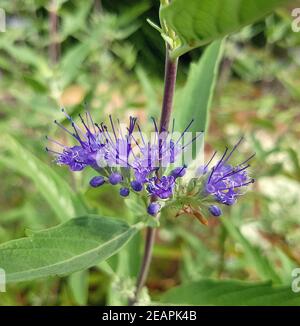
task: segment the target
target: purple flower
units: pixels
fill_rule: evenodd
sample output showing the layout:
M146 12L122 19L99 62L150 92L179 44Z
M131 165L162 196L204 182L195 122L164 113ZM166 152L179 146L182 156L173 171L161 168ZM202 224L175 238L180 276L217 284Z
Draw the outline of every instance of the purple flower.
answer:
M73 171L80 171L89 165L97 171L103 167L102 165L104 162L104 166L116 166L129 167L129 158L132 153L131 143L132 141L131 136L137 119L131 117L127 134L124 137L119 131L119 136L110 115L111 132L104 123L98 124L94 122L89 112L86 112L86 119L79 115L83 128L80 128L66 112L62 110L66 117L71 123L73 131L70 131L61 124L55 120L54 122L74 139L78 144L72 147L68 147L48 137L47 138L48 140L62 148L62 152L58 152L47 148L47 151L52 152L56 157L56 162L61 165L67 165ZM118 121L118 128L120 132L120 126Z
M161 207L159 203L155 202L151 202L153 203L150 203L147 209L148 214L153 216L157 215L157 214L159 211Z
M230 158L241 142L242 138L234 147L231 152L228 153L228 149L226 149L223 155L216 165L209 171L204 190L205 194L214 196L215 200L219 202L226 205L233 205L236 201L237 197L242 194L242 189L250 184L251 184L255 181L248 176L247 169L251 166L247 163L253 158L254 155L250 156L248 159L236 166L231 166L228 162ZM206 165L204 170L208 169L208 165ZM212 161L211 159L208 164Z
M170 173L175 179L179 177L183 177L185 175L186 171L186 166L182 166L184 167L178 167L171 171L171 173Z
M174 177L170 175L171 176L164 176L160 178L156 177L151 178L148 183L147 188L148 192L152 195L158 197L162 199L166 199L172 196L175 185L175 179Z
M184 152L199 136L193 138L186 144L182 145L182 140L191 125L193 120L175 140L174 124L171 132L160 132L157 127L156 121L152 118L154 127L154 137L149 141L142 132L136 118L130 117L128 127L123 129L118 119L116 124L109 115L109 125L95 123L88 111L83 118L80 114L81 127L75 123L71 117L62 109L65 116L72 125L71 131L55 120L55 123L73 138L76 144L68 147L55 140L48 138L54 145L60 147L62 151L47 150L55 155L57 164L68 166L71 171L80 171L89 166L100 174L90 180L91 187L98 187L107 182L113 185L121 184L120 194L123 198L129 196L131 189L136 192L153 197L158 200L174 199L175 190L180 188L184 189L184 184L176 187L177 180L185 175L187 166L182 163L177 163ZM207 194L214 194L218 200L229 203L227 192L220 190L219 183L216 177L225 172L226 165L223 161L211 175L206 187ZM149 205L148 209L149 215L156 215L162 206L156 202ZM168 176L164 174L165 168L171 164L175 167ZM240 175L230 176L237 183ZM219 187L215 193L215 185Z
M71 171L80 171L84 169L87 165L87 161L88 155L86 155L86 151L80 146L75 146L70 148L64 149L62 153L57 158L57 163L61 165L67 165L69 166Z

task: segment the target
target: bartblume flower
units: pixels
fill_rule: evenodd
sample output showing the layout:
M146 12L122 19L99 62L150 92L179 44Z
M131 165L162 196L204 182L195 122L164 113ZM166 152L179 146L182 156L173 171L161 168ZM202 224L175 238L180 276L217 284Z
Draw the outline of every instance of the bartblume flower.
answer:
M184 167L178 167L171 171L171 177L172 175L175 179L179 177L183 177L186 173L186 166L182 166Z
M164 176L160 178L156 177L151 178L148 183L147 188L148 192L152 195L160 198L161 199L166 199L171 197L172 196L175 185L175 178L171 175L169 176Z
M130 116L128 126L124 129L118 120L115 124L109 115L109 127L103 122L99 124L94 122L89 112L85 113L85 118L79 115L82 126L77 125L74 121L63 109L64 116L71 122L72 132L55 120L55 123L72 137L76 143L70 147L48 137L46 138L56 146L61 147L60 151L46 148L48 151L55 155L56 164L68 166L71 171L81 171L89 166L99 174L90 180L90 186L96 188L102 186L108 187L113 186L119 187L119 195L125 198L132 195L137 195L148 199L149 206L144 208L149 215L155 216L161 211L171 209L175 217L183 214L192 216L207 226L207 214L217 217L222 215L221 205L232 206L254 180L249 175L249 162L253 157L253 155L238 165L234 165L230 162L233 155L242 141L242 139L229 151L227 147L222 156L213 164L217 153L215 152L207 163L203 166L199 166L194 173L194 177L187 179L188 166L179 160L180 157L185 157L186 151L199 135L195 137L191 137L187 144L181 144L193 120L178 137L174 137L174 124L171 132L159 132L155 119L152 119L154 128L154 138L148 139L141 129L136 118Z
M203 189L204 195L208 195L213 196L217 202L230 206L234 204L239 196L243 194L245 187L246 187L254 182L254 179L249 177L247 170L250 166L248 163L254 155L251 156L246 160L239 164L235 166L228 163L232 155L236 150L242 140L242 138L233 148L228 154L228 149L227 147L221 158L211 169L211 170L203 174L207 174L204 190ZM204 168L208 169L208 165Z
M239 197L243 195L248 187L255 181L249 174L250 161L255 154L252 155L240 163L235 165L231 162L233 154L236 152L243 139L242 137L230 152L227 147L220 159L216 159L217 153L215 151L207 163L196 168L193 175L188 180L184 178L179 187L175 184L176 191L173 191L173 196L169 198L163 209L166 211L166 214L171 214L177 217L181 215L185 215L194 217L204 225L208 224L206 217L211 216L218 217L222 215L221 205L230 206L235 204ZM155 185L152 186L154 190L150 189L150 191L156 191L158 195L168 192L172 186L172 182L164 182L164 187L159 188ZM182 175L184 171L177 167L171 171L170 176L176 179L176 175Z
M164 202L173 197L176 187L176 182L185 175L187 165L176 166L178 158L192 143L196 138L184 145L180 144L192 121L176 140L174 136L174 121L172 132L159 132L155 119L152 118L154 129L154 139L148 140L141 130L136 118L130 117L128 126L124 129L118 120L114 123L111 116L109 116L109 127L103 122L99 124L94 122L90 113L86 111L84 119L80 114L81 127L76 122L62 109L63 113L72 126L71 131L56 120L53 122L73 138L76 144L72 146L67 146L51 138L46 137L55 146L61 148L60 152L46 147L47 151L55 155L56 164L67 166L72 171L81 171L88 167L93 168L99 175L92 178L89 183L94 188L105 185L120 186L119 195L127 198L130 194L130 190L143 196L147 196L153 203L150 215L156 210L156 215ZM167 173L167 168L172 164L173 168L171 172ZM153 199L163 201L156 204Z

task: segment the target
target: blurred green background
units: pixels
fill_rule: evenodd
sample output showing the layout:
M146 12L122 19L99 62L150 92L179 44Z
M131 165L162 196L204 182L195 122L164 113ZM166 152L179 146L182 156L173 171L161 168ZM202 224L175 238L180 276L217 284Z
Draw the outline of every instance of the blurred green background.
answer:
M84 1L0 0L0 7L6 11L6 30L0 36L0 243L24 236L26 229L41 229L55 225L62 221L59 199L67 183L90 211L107 216L115 216L129 220L139 211L129 199L125 204L111 189L91 190L87 183L93 172L72 173L55 165L44 149L46 145L45 134L67 143L69 139L52 123L55 118L65 123L60 112L62 106L74 115L82 111L86 104L98 122L110 114L123 120L130 115L137 116L146 129L151 127L150 116L159 117L163 83L164 44L159 34L145 21L148 17L157 22L159 0L88 0ZM168 218L162 221L154 251L154 258L148 282L149 293L154 301L164 292L179 284L202 278L233 279L248 281L262 281L271 279L277 284L291 284L291 270L300 266L300 115L299 107L300 93L300 34L291 31L291 9L300 6L300 1L294 1L290 5L227 39L211 111L210 126L206 138L207 158L213 148L223 150L225 146L234 144L242 133L247 139L241 150L244 156L256 151L251 173L257 180L253 189L230 210L222 220L212 219L208 228L188 218ZM74 274L68 278L59 278L9 285L6 293L0 293L0 305L81 305L120 304L132 287L142 252L142 238L138 236L121 253L87 272ZM202 48L181 57L177 87L183 87L187 77L190 63L198 60L202 53Z

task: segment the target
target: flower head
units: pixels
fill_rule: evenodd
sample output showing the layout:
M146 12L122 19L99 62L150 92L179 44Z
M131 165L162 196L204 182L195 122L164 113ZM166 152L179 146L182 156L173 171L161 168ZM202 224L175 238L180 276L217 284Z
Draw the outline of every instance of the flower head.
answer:
M187 165L178 160L199 135L183 146L181 142L192 122L187 127L175 140L174 133L174 121L172 132L159 132L155 119L152 119L154 128L154 137L149 140L142 132L136 118L130 117L128 126L124 130L119 121L115 124L109 115L109 127L105 123L95 124L91 116L87 111L85 118L79 115L82 126L78 126L68 114L63 110L66 117L71 122L72 132L56 121L54 122L71 136L77 143L72 146L68 147L51 138L47 140L60 147L61 151L46 149L55 155L57 164L68 166L71 171L80 171L88 167L93 168L99 174L90 180L90 185L95 188L106 184L120 187L119 192L120 196L127 197L132 193L149 198L150 203L147 209L148 214L155 216L164 206L170 205L177 208L176 216L183 214L191 215L207 225L204 215L208 213L217 217L223 214L219 204L232 206L243 193L247 186L255 181L248 174L249 162L253 155L238 165L233 165L229 162L233 154L237 149L242 139L236 144L230 152L226 149L221 158L213 165L212 163L216 155L216 151L205 166L201 166L197 169L195 177L186 182L186 178L179 182L180 179L186 175ZM172 165L171 171L167 170Z
M212 168L209 172L207 179L205 183L205 187L204 192L208 195L213 195L217 202L227 205L233 205L238 197L242 194L242 191L245 187L254 182L254 179L250 178L248 175L247 169L251 166L248 163L254 155L251 156L246 160L238 165L234 166L229 164L229 160L234 152L242 141L242 138L234 147L228 154L228 148L227 148L219 161Z
M152 195L160 198L161 199L166 199L172 196L175 185L175 178L171 175L167 176L164 176L160 178L156 177L151 178L148 183L147 188L148 192Z
M192 142L184 146L180 143L191 122L179 138L174 139L173 132L159 132L155 119L152 118L154 129L154 135L153 139L148 140L141 130L136 118L130 117L128 125L124 132L118 119L116 125L109 115L109 127L103 122L99 124L94 122L89 112L86 112L84 119L80 114L79 116L82 126L77 125L71 117L63 109L62 111L71 124L72 131L69 130L60 123L55 121L56 124L73 138L77 144L69 147L58 142L48 137L47 139L55 145L61 147L62 151L57 151L47 148L47 150L55 155L56 164L68 166L71 171L80 171L90 166L100 174L90 180L91 187L98 187L104 184L117 185L121 187L119 192L122 197L128 197L131 189L137 193L162 200L167 200L173 196L176 186L176 180L184 176L186 171L186 165L176 166L176 161L180 156ZM175 165L174 169L169 174L165 175L164 170L171 164ZM154 205L156 208L162 205Z

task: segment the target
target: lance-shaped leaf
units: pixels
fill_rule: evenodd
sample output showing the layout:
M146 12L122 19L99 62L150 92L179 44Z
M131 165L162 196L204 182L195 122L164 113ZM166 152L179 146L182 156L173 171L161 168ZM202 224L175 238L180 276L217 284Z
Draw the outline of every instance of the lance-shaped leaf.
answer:
M196 132L205 131L209 121L209 110L210 108L214 90L219 66L223 52L223 41L216 41L208 46L198 62L192 64L188 75L188 79L183 89L178 92L175 104L175 111L176 127L180 130L184 129L193 118L194 122L188 131Z
M216 280L205 279L181 285L168 291L161 297L161 303L188 305L239 305L253 305L264 306L287 305L300 306L300 296L292 291L290 286L272 286L271 282L261 283L253 283L234 280Z
M0 245L0 266L6 273L7 282L13 282L36 279L36 278L68 274L88 268L95 265L111 256L120 250L133 236L137 232L141 225L130 226L126 223L120 220L96 216L94 215L89 215L84 217L74 218L67 222L46 230L31 233L29 237L11 241Z
M161 13L161 18L165 20L167 24L176 32L181 41L181 46L173 51L173 56L175 57L189 51L190 49L198 47L213 41L226 35L237 31L241 28L252 23L268 14L276 7L288 2L288 0L197 0L173 0L170 4L162 8Z

